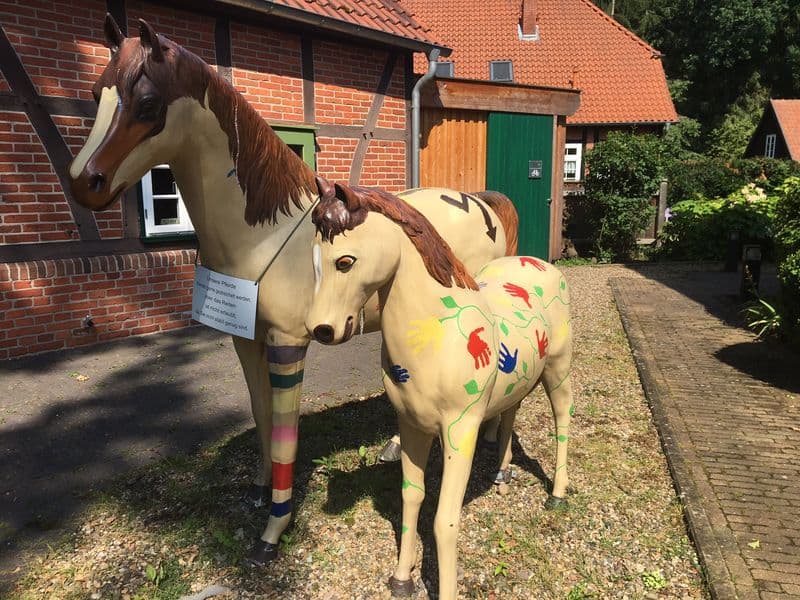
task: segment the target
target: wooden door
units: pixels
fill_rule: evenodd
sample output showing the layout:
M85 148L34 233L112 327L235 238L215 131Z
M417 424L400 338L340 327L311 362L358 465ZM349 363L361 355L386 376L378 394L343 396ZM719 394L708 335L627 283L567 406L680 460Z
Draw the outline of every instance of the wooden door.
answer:
M520 218L518 254L550 258L549 237L551 218L553 159L553 116L504 113L490 113L488 119L486 185L487 189L499 191L510 197L516 206Z
M420 185L424 187L447 187L462 191L476 192L486 189L486 148L487 112L434 108L425 108L422 117L422 137L420 159Z

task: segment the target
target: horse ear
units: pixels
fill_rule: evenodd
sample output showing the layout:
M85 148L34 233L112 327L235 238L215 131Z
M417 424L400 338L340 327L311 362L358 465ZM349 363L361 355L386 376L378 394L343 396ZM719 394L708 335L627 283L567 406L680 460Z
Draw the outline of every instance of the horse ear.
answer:
M162 62L164 58L158 36L155 31L147 22L139 18L140 34L141 45L147 50L153 60L157 62Z
M334 188L327 179L317 175L316 180L318 192L321 200L330 200L334 198L335 194Z
M125 37L117 23L111 14L107 13L104 24L104 31L106 40L106 44L113 54L117 52L122 42Z
M346 185L338 183L335 183L336 197L344 203L348 211L353 211L358 210L361 206L361 200L358 193Z

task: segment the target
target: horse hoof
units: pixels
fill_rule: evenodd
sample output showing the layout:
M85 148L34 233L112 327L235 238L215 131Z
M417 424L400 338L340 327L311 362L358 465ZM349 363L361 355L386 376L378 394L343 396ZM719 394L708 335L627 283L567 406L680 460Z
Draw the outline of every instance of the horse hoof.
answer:
M399 580L392 576L389 580L388 584L392 597L411 597L415 590L415 587L412 579L404 580Z
M493 483L496 485L505 484L510 484L514 476L514 472L511 468L499 470L496 475Z
M379 460L385 463L396 462L400 460L401 452L401 445L390 439L382 449L379 455Z
M567 502L566 498L558 497L550 494L547 499L544 505L546 509L551 510L566 508L567 506Z
M265 542L259 538L256 541L253 548L247 556L247 561L256 566L262 567L270 563L278 557L278 545Z
M257 508L259 508L266 505L268 498L270 498L270 486L262 486L252 483L242 497L242 502L250 506Z

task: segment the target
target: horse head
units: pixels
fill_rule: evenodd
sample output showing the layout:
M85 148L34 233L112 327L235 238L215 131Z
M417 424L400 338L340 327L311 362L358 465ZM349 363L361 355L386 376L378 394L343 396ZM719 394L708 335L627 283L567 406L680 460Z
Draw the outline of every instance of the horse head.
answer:
M96 211L107 207L127 188L134 184L153 166L167 162L177 153L188 124L176 107L180 98L189 98L203 104L208 75L204 63L173 42L156 33L148 23L140 19L138 37L125 37L112 17L108 14L104 26L107 45L111 51L111 60L92 89L98 108L97 117L87 141L70 166L69 171L72 193L77 202Z
M312 213L312 221L317 228L317 239L313 249L313 258L316 281L315 296L306 320L306 328L320 343L337 344L348 340L354 332L356 318L369 297L389 280L396 269L399 259L399 229L389 220L380 215L373 215L374 207L373 190L351 187L337 183L333 185L317 176L320 201Z

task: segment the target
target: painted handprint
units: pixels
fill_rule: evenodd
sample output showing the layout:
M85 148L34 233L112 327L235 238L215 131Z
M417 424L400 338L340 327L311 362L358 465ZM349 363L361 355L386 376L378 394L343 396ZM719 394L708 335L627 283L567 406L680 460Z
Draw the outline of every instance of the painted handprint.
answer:
M414 354L418 354L426 347L430 344L434 344L437 350L441 347L441 341L444 334L444 330L439 320L435 317L431 317L423 320L413 320L410 322L411 328L408 332L407 337L407 341Z
M547 333L543 332L541 338L538 330L536 330L536 337L538 345L538 350L540 359L544 358L549 341L547 337Z
M503 287L510 296L521 298L525 302L528 308L533 308L532 307L529 301L529 293L523 288L515 284L510 283L506 283Z
M507 347L503 342L500 345L498 368L504 373L509 373L513 372L517 362L518 353L519 349L515 349L513 356Z
M405 383L410 380L410 376L407 369L404 368L397 364L390 366L390 375L392 379L395 383Z
M474 359L476 369L488 366L490 352L488 344L479 337L480 332L484 331L484 327L479 327L471 332L468 339L467 349Z
M526 257L520 257L520 262L523 267L527 264L529 264L533 266L540 271L546 271L546 266L542 262L534 258L525 256Z

